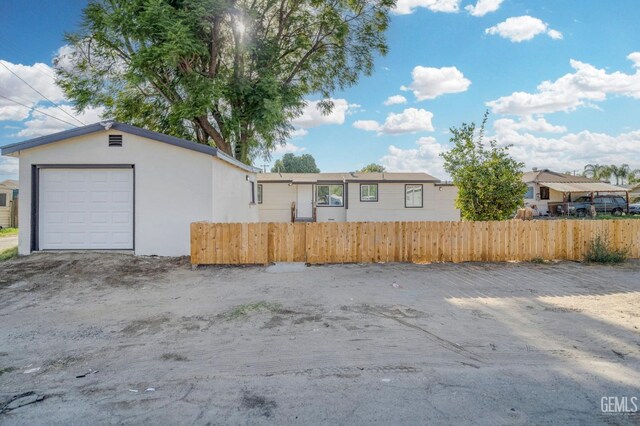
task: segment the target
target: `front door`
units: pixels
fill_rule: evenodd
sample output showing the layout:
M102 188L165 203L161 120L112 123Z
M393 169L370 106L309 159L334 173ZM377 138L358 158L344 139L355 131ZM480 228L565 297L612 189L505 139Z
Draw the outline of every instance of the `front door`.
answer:
M312 218L313 213L313 185L309 184L297 184L297 211L296 218Z

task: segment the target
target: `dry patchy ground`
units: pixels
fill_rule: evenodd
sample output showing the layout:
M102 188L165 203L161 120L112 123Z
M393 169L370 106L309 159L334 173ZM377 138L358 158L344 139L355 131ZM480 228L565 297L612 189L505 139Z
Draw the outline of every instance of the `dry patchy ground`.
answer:
M639 419L630 415L602 415L602 396L640 396L640 263L612 267L563 263L552 265L518 264L360 265L191 268L185 259L144 258L118 254L79 254L40 254L0 263L0 424L84 424L88 423L141 424L372 424L480 423L491 424L570 423L631 423Z

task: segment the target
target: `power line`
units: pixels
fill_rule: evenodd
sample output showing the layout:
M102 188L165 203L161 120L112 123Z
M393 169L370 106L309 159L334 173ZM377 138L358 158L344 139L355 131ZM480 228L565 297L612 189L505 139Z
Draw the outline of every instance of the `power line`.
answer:
M72 123L54 116L42 111L35 108L36 107L31 107L27 105L14 100L0 94L0 98L2 98L19 105L47 116L67 124L71 125L78 128L77 124Z
M80 120L63 109L59 105L48 98L22 78L1 61L0 60L0 64L12 74L28 86L37 93L41 95L45 99L50 102L54 105L64 113L84 126L85 124Z

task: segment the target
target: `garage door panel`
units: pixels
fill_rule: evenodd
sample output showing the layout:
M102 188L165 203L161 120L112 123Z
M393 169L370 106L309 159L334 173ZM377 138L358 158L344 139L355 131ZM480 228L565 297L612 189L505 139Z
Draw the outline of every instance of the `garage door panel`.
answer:
M133 249L133 170L123 168L94 170L84 169L40 169L39 243L40 249Z

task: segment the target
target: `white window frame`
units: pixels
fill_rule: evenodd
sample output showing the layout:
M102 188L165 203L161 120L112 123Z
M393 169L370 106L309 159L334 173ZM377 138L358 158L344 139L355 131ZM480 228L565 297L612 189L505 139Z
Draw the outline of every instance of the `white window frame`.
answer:
M360 184L360 202L378 202L378 193L379 195L378 188L379 190L377 182L372 184ZM375 193L375 198L370 198L371 196L371 187L375 187L376 188ZM367 198L363 198L363 189L367 188Z
M257 186L257 200L258 204L262 204L263 202L263 184L258 183Z
M344 207L344 201L345 191L344 184L316 184L315 198L317 207ZM342 188L342 199L340 205L334 205L330 204L320 203L318 195L321 187L329 187L329 195L332 195L331 187L336 187L338 186Z
M405 184L405 208L423 208L424 204L424 185L422 184ZM419 187L420 189L420 201L419 205L413 205L413 204L414 199L410 204L408 201L408 190L411 188L417 188Z

